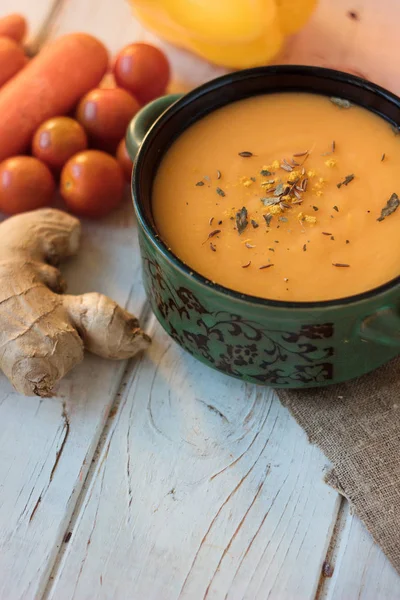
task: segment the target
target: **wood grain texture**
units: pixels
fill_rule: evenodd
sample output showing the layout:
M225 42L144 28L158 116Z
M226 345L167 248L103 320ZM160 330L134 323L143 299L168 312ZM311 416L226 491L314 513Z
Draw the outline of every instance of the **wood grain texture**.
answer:
M44 400L20 397L0 375L0 599L40 599L47 583L46 598L155 599L301 600L314 598L340 503L337 494L321 482L326 461L317 449L310 446L299 428L269 390L241 384L210 371L181 352L158 328L151 352L133 364L113 404L125 366L89 356L61 385L56 399ZM396 91L400 89L396 47L396 0L381 0L378 13L374 0L323 0L307 28L290 42L279 60L355 69ZM144 297L140 281L136 228L129 203L108 221L85 224L81 254L63 269L73 293L96 290L108 293L137 313L143 311ZM400 579L357 520L346 512L342 517L345 526L333 540L334 574L319 586L318 599L340 600L369 599L392 600L400 596ZM134 39L156 40L133 20L125 0L66 0L51 29L50 39L67 32L85 29L103 40L113 53ZM225 71L178 49L163 45L173 63L174 89L188 89ZM28 16L33 34L38 32L53 4L50 0L1 0L0 15L16 10ZM53 580L47 581L60 549ZM347 15L351 9L361 17L357 22ZM100 451L94 452L101 437Z
M0 377L0 537L0 598L8 600L38 598L45 586L110 409L125 367L125 363L106 361L87 354L84 361L61 384L56 397L51 399L25 398L15 393L4 377ZM132 208L128 205L106 222L85 225L82 248L79 257L71 260L65 272L72 293L97 290L109 294L138 314L143 310L144 296L140 282L138 251L133 225Z
M0 508L0 599L39 598L46 584L70 519L124 371L126 363L106 361L87 355L83 364L76 368L61 384L56 398L42 400L22 397L15 393L4 377L0 376ZM133 210L128 191L125 205L109 218L100 222L84 223L81 249L78 257L71 260L63 269L71 293L98 291L109 295L138 315L143 311L145 299L141 282L139 256ZM9 3L2 0L1 12L19 11L27 16L33 33L41 32L41 26L55 4L48 1ZM75 30L81 28L80 14L77 10ZM114 26L121 22L119 13L115 12ZM59 11L55 18L63 19ZM35 39L31 37L31 44L35 45Z
M76 520L71 524L72 536L66 548L48 596L58 600L100 598L122 599L127 597L152 599L205 598L212 599L313 598L338 506L338 495L322 482L326 461L317 449L309 445L303 433L270 390L239 382L211 371L180 350L157 325L151 349L142 359L127 387L99 457L94 476Z
M351 599L366 600L394 600L400 597L400 577L357 517L351 514L346 502L343 529L339 531L335 549L330 564L333 570L333 578L326 578L317 600L347 600Z

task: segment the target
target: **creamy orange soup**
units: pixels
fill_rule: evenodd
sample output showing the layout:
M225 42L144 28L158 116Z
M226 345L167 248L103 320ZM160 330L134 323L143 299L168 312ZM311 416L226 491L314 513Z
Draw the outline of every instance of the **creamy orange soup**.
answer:
M212 281L241 292L269 299L296 301L314 301L341 298L371 289L396 277L400 270L400 210L396 210L400 191L400 138L383 119L357 106L343 107L330 99L318 95L287 93L261 96L237 102L215 111L190 127L172 145L161 162L153 187L153 214L160 236L176 255L190 267Z

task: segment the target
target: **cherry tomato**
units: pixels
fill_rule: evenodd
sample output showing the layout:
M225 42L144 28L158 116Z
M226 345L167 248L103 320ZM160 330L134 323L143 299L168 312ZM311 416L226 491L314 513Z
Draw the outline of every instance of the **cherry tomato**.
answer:
M160 96L164 94L170 78L170 69L168 61L163 52L157 48L151 45L143 43L134 43L122 49L116 57L113 67L113 71L115 79L118 85L130 91L143 105Z
M74 119L67 117L55 117L46 121L39 127L34 135L32 145L32 154L44 162L51 168L55 170L60 170L71 156L87 148L87 136L82 126Z
M117 150L116 157L122 169L125 178L128 183L130 183L132 174L133 163L127 151L125 139L122 139L118 146Z
M124 182L122 170L116 159L104 152L93 150L87 150L76 155L67 162L61 173L60 192L68 207L71 211L78 215L97 218L105 216L120 204L123 198Z
M125 134L127 126L140 107L136 99L127 91L119 88L106 88L102 89L98 88L91 91L82 99L78 106L77 113L77 118L87 132L93 144L98 148L115 152L118 143Z
M55 183L52 174L46 165L37 159L29 156L17 156L12 158L7 159L0 164L0 210L7 214L16 214L50 205L53 199L53 195L55 191Z

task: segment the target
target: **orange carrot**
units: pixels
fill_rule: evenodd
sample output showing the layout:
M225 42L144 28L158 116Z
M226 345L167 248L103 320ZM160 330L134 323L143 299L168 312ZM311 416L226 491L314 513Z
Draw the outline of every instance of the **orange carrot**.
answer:
M21 42L25 35L27 30L27 23L25 18L22 15L14 13L6 16L0 19L0 36L4 36L10 38L19 43Z
M23 50L15 41L7 37L0 37L0 87L3 85L25 66L27 60Z
M0 161L8 157L22 153L28 148L33 134L39 125L49 118L67 114L84 94L99 84L108 66L108 54L103 44L90 35L79 33L63 36L47 47L28 63L25 68L7 83L0 91Z

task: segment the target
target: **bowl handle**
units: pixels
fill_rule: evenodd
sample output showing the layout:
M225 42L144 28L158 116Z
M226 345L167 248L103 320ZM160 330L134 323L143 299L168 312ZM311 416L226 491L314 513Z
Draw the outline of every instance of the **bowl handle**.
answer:
M132 161L134 161L137 153L142 142L148 131L158 118L174 103L181 98L183 94L170 94L156 99L145 106L133 117L128 127L126 135L126 144L128 153Z
M400 347L400 315L394 310L388 307L384 307L364 319L361 324L360 335L363 340L370 341L384 345L394 347Z

